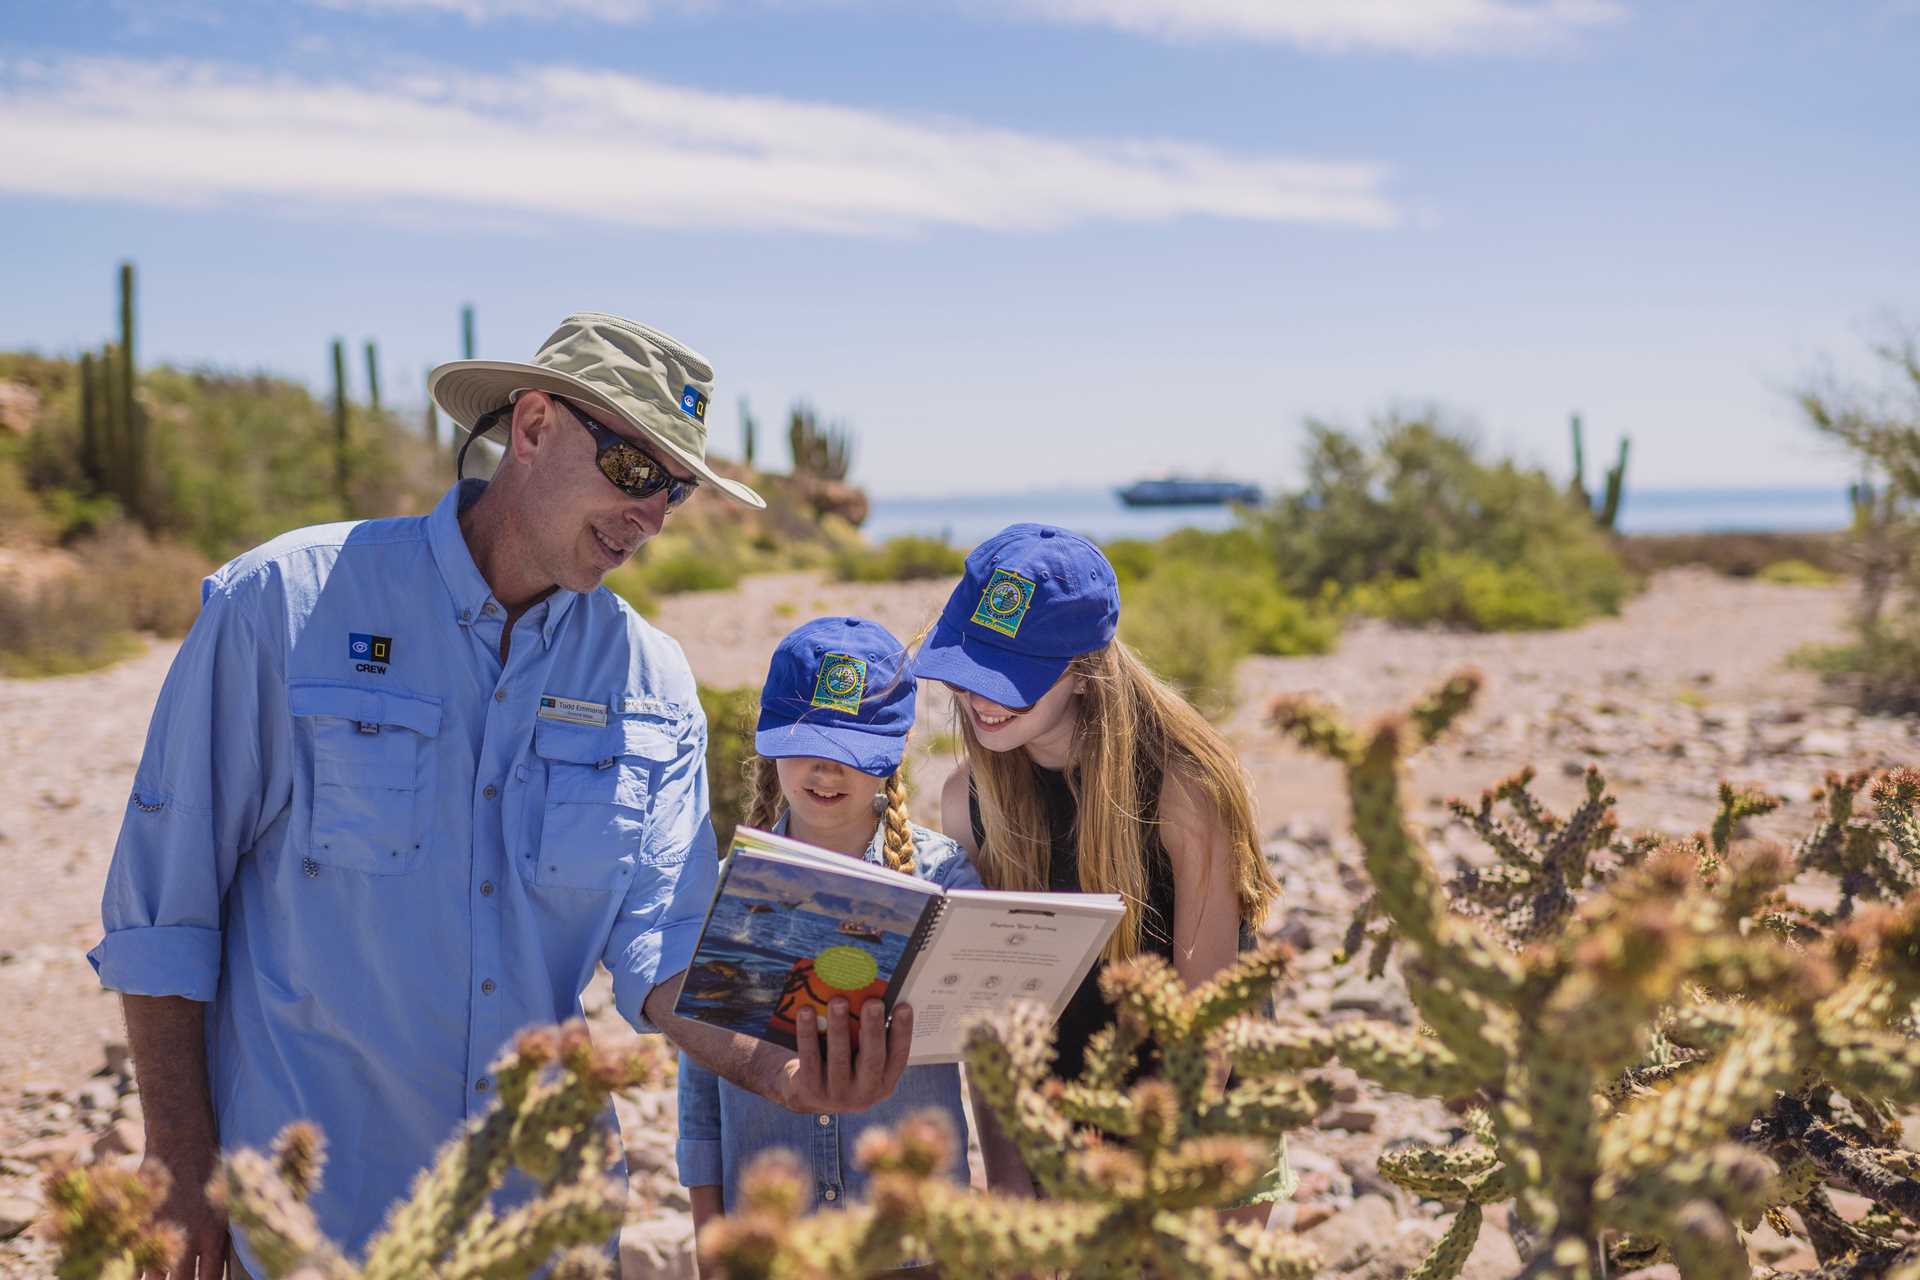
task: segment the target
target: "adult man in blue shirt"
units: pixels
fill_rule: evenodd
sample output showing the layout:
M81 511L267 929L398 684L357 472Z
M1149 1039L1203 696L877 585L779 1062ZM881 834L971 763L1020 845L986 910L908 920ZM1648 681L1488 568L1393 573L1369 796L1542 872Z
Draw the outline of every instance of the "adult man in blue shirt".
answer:
M905 1066L912 1021L830 1013L824 1056L810 1019L797 1056L669 1013L714 887L716 864L704 763L706 727L681 649L600 585L701 484L758 507L759 496L706 465L704 418L713 375L705 360L662 333L614 316L570 315L529 364L463 360L436 370L429 384L438 403L475 436L496 433L505 450L492 482L458 482L430 515L299 529L235 559L204 583L202 610L161 691L103 897L104 938L90 955L105 985L122 993L147 1124L148 1157L173 1175L166 1211L189 1235L177 1280L221 1276L228 1249L226 1221L203 1194L221 1148L265 1147L288 1121L313 1119L335 1154L314 1204L324 1230L352 1250L366 1240L440 1144L491 1102L489 1064L517 1029L579 1015L579 996L601 961L613 972L615 1005L639 1031L661 1030L704 1065L799 1112L862 1110L888 1094Z

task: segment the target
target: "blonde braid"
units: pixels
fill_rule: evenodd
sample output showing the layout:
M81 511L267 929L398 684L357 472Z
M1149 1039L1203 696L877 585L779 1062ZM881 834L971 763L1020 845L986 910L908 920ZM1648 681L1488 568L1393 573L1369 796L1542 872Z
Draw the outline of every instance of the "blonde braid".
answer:
M749 783L750 800L744 825L763 830L771 830L785 808L776 766L756 753L749 757L746 764Z
M888 777L885 788L886 804L883 819L885 830L883 845L883 856L888 867L909 874L915 874L914 848L908 810L908 800L903 766Z

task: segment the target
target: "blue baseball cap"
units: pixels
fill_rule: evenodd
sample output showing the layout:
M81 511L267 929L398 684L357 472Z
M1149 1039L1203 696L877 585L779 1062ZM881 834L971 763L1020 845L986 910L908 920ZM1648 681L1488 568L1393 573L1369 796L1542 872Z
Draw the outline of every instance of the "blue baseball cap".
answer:
M1116 634L1120 603L1115 572L1101 551L1087 539L1057 526L1025 523L1012 525L976 547L966 558L963 578L949 598L940 619L913 663L916 678L943 681L1014 709L1033 705L1060 677L1074 657L1106 647Z
M810 620L787 635L775 649L762 692L755 741L757 754L768 759L802 756L830 759L872 776L886 777L898 769L915 715L916 684L909 674L904 646L881 625L864 619L835 617Z

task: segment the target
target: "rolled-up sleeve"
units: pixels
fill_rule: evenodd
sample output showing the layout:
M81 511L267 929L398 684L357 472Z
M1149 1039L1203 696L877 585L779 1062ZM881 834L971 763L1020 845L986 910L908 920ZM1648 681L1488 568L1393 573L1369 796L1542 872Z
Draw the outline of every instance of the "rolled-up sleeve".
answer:
M696 704L677 755L664 766L654 798L646 838L618 918L610 934L604 960L613 977L615 1006L636 1030L646 1034L658 1030L645 1017L643 1004L650 991L663 979L679 972L689 965L717 883L716 841L710 814L705 758L706 726Z
M240 602L211 586L203 594L203 610L175 658L156 705L102 897L103 939L88 955L105 987L125 993L213 1001L219 981L223 903L238 860L285 802L289 788L289 725L273 694L282 685L277 654L263 650Z
M723 1185L724 1177L718 1077L682 1053L679 1060L678 1087L678 1134L676 1156L680 1184L689 1187Z

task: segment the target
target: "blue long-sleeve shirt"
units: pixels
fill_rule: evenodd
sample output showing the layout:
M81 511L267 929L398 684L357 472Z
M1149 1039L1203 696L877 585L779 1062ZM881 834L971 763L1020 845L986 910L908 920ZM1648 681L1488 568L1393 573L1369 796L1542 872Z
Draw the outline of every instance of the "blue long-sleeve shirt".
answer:
M300 529L232 561L205 581L201 615L180 649L157 703L103 896L104 938L89 956L109 989L205 1001L211 1092L223 1148L266 1147L285 1123L309 1118L325 1131L331 1156L314 1207L327 1234L357 1250L443 1142L491 1103L490 1065L518 1029L580 1016L579 996L601 961L612 971L617 1008L640 1031L647 992L688 963L717 877L704 759L706 727L682 651L608 591L553 593L517 620L506 664L499 658L505 612L472 561L457 516L484 486L472 480L450 491L430 515Z
M866 1195L867 1181L852 1159L861 1135L870 1128L890 1129L915 1112L931 1109L944 1113L952 1126L958 1149L948 1175L960 1184L967 1181L966 1147L967 1133L957 1065L933 1064L907 1068L890 1097L865 1111L835 1115L797 1114L722 1079L681 1054L678 1089L679 1133L676 1150L680 1183L686 1186L720 1185L726 1212L734 1209L741 1174L756 1156L779 1147L794 1153L811 1173L811 1208L831 1207ZM915 874L946 889L979 889L984 887L968 856L950 838L913 823ZM881 831L864 855L869 862L882 862ZM774 830L785 833L784 815Z

